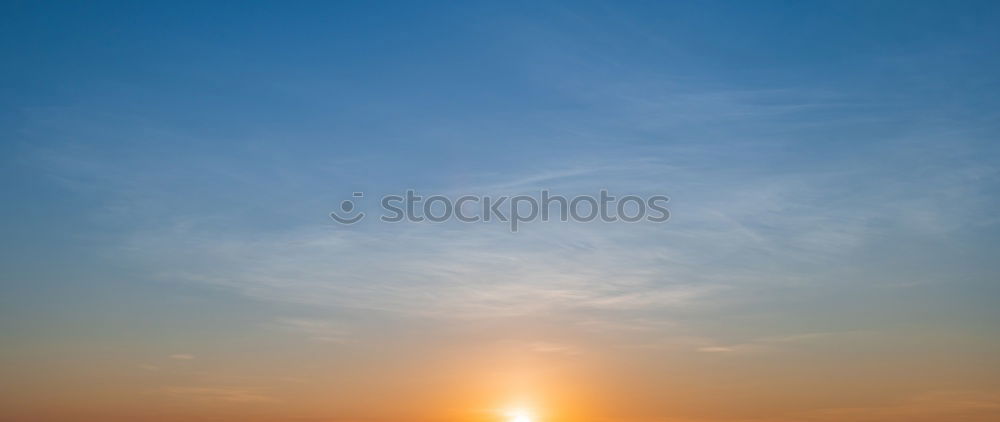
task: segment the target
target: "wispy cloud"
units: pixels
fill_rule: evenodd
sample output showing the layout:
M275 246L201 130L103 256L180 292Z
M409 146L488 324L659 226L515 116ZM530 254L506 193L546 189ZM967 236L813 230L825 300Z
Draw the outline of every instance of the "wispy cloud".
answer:
M851 331L848 332L817 332L778 336L761 337L744 342L733 344L714 344L702 346L697 348L698 352L713 353L745 353L775 351L785 347L800 345L838 338L843 339L863 334L863 332ZM716 343L706 340L701 340L710 343Z
M194 360L195 356L191 354L185 353L179 353L177 354L173 354L169 356L170 359L175 360Z
M351 341L351 332L344 324L325 320L294 318L280 318L263 326L305 335L311 341L321 343L345 343Z
M514 236L497 225L424 224L372 225L344 228L331 225L309 225L277 232L255 233L220 232L200 226L176 225L134 232L123 252L164 279L223 287L263 300L444 318L503 317L588 309L609 311L601 317L627 321L625 312L661 311L659 318L672 311L754 298L749 292L831 281L825 276L845 260L859 257L870 240L891 235L892 231L923 232L926 224L941 219L935 230L953 231L978 221L988 201L982 188L994 182L997 173L988 166L967 174L916 178L927 168L913 167L914 179L897 178L889 189L855 183L879 177L876 161L833 170L760 174L739 169L680 169L657 165L656 159L642 159L628 172L628 165L589 166L592 171L549 171L483 186L507 190L530 189L543 182L557 182L570 192L593 192L608 183L670 194L673 219L665 225L587 224L563 223L533 224ZM342 333L332 328L286 323L288 329L328 331L310 337L342 342ZM968 215L962 220L946 217L934 198L916 192L931 192L951 198L948 212Z
M163 394L183 399L198 401L237 403L242 404L265 403L272 403L281 402L276 398L272 397L255 390L238 387L215 386L181 387L165 387L156 391L156 393Z

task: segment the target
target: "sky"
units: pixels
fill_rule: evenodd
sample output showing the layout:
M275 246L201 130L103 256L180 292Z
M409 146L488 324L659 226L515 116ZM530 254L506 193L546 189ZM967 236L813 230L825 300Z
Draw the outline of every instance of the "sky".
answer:
M6 2L0 6L0 303L0 421L511 422L518 408L533 422L858 422L994 421L1000 418L1000 216L1000 24L996 2L354 2ZM503 222L380 223L377 198L408 191L449 196L612 193L669 196L670 220L664 223L528 222L514 234ZM341 225L329 217L353 192L365 192L357 207L371 216L356 225Z

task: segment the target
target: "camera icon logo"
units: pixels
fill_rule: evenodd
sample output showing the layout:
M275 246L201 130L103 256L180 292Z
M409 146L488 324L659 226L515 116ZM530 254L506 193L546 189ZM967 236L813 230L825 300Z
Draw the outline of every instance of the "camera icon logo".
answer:
M354 200L352 199L341 201L340 207L343 212L348 215L347 217L342 216L336 211L330 213L330 217L339 223L348 225L356 223L362 220L367 215L363 212L360 212L352 217L349 216L354 210L355 208ZM352 197L357 198L361 198L364 196L363 192L353 192Z

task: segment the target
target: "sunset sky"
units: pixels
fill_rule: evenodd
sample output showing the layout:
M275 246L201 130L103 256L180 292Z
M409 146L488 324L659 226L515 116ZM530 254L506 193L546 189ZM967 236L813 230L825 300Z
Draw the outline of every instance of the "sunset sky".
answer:
M987 1L605 2L212 2L4 2L0 8L0 113L0 422L996 422L1000 413L1000 3ZM537 194L542 188L564 195L628 194L670 196L668 223L528 222L516 234L500 222L383 223L372 217L344 226L329 218L355 192L365 192L358 209L376 216L379 197L409 190L448 196Z

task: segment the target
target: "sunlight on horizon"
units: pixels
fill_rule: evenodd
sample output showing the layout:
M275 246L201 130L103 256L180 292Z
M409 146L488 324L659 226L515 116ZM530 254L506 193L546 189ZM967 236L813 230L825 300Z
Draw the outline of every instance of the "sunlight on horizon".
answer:
M505 414L507 422L536 422L532 412L527 409L521 408L514 408L506 411Z

